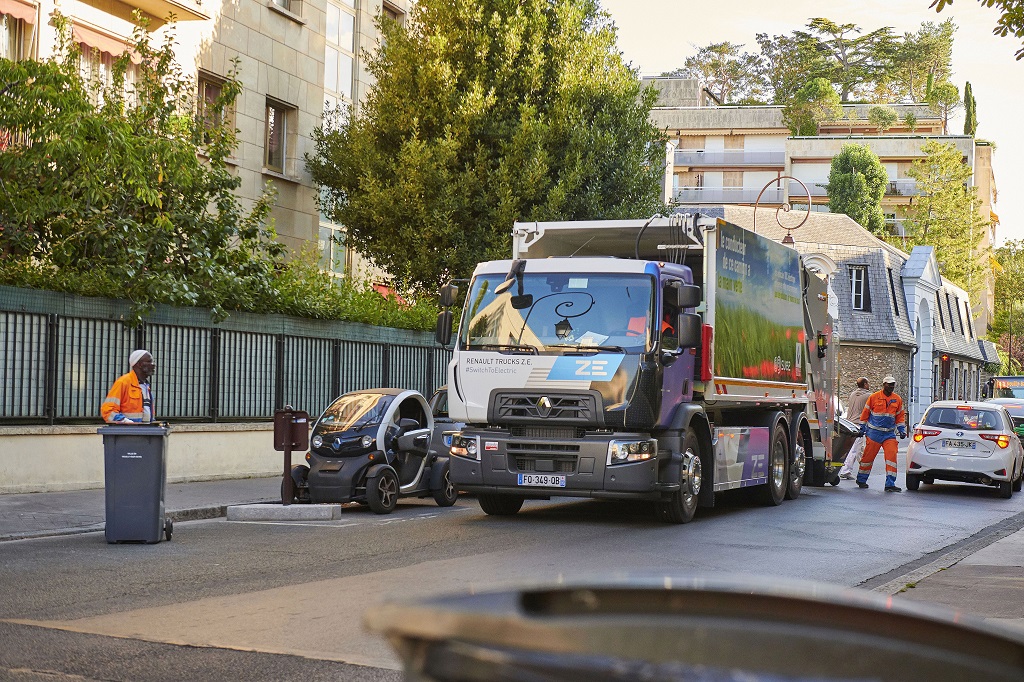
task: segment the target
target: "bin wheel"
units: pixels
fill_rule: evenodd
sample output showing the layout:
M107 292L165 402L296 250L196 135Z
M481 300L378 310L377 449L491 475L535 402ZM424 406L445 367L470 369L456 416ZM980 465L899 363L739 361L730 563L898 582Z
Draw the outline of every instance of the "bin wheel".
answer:
M173 523L171 519L165 519L164 530L165 537L167 541L170 541L172 536L173 530Z

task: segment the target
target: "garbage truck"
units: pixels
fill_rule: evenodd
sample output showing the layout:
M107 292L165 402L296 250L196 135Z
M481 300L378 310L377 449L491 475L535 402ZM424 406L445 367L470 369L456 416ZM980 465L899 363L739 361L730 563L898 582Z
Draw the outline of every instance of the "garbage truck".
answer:
M696 214L676 214L644 220L534 222L514 224L512 259L478 263L466 289L457 336L453 339L453 308L460 292L453 282L442 288L436 340L454 351L447 369L449 412L464 427L451 436L450 475L457 488L475 494L483 511L490 515L516 515L526 500L564 496L653 501L658 517L673 524L691 522L698 507L714 507L717 493L747 487L769 507L798 497L804 484L823 485L833 469L830 465L838 339L826 279L805 265L795 249L725 221Z

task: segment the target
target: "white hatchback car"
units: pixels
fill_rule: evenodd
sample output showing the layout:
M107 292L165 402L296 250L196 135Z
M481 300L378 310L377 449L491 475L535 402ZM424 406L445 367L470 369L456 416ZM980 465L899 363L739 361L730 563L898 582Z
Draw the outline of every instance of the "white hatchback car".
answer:
M937 401L930 405L920 423L916 425L907 454L908 468L906 477L907 489L917 491L921 482L930 484L937 480L975 483L997 487L1001 498L1011 498L1013 491L1020 491L1024 477L1024 448L1013 429L1013 424L1005 409L997 404L981 402Z

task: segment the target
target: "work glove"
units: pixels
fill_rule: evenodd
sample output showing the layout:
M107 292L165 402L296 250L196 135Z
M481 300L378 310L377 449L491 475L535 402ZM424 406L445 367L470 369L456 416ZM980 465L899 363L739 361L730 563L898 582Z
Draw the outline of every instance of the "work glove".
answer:
M863 423L857 433L857 437L862 437L866 436L867 432L867 427Z
M900 439L906 439L907 437L907 432L906 427L901 425L897 427L898 433Z

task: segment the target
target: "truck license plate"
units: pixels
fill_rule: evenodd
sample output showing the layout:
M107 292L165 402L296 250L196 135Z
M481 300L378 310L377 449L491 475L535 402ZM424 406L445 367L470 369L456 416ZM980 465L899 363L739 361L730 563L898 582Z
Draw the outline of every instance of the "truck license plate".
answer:
M566 487L566 477L562 475L536 474L518 474L518 485L523 486Z
M969 449L976 449L976 442L967 440L945 439L944 446L948 448Z

